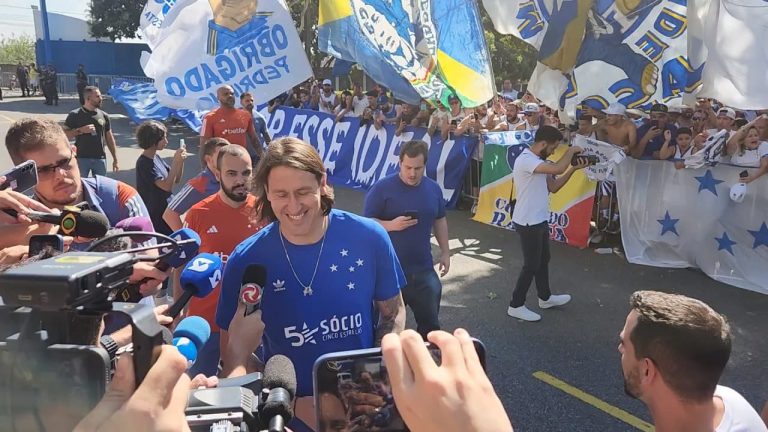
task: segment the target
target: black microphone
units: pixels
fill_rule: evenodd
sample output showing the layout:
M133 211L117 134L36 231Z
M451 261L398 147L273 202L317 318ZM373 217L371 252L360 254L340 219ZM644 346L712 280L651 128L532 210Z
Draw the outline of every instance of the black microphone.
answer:
M188 262L190 258L197 254L200 244L200 238L198 234L189 228L183 228L170 235L175 241L192 240L194 241L181 244L177 250L172 250L170 246L161 250L163 254L170 253L170 255L160 259L155 266L159 270L164 272L171 268L176 268L180 267ZM115 298L123 302L136 303L140 301L143 297L139 289L141 285L149 279L145 279L136 283L130 284L120 290L116 293ZM129 232L134 231L152 231L150 219L143 217L136 217L119 222L118 226L122 224L124 230ZM140 238L145 236L136 235Z
M256 264L250 264L246 269L243 275L240 293L240 301L246 305L244 316L248 316L260 308L260 304L264 288L267 278L267 272L264 266Z
M274 355L267 361L264 372L263 384L263 388L269 389L268 397L259 413L262 424L268 425L268 432L283 432L286 424L293 418L293 400L295 396L297 384L295 370L293 364L290 359L283 355Z
M104 237L110 227L109 221L102 213L90 210L80 210L78 207L68 206L59 214L34 211L27 212L27 215L31 220L60 226L60 233L68 236L89 238L94 239ZM4 212L14 217L18 217L18 211L11 209L3 209Z

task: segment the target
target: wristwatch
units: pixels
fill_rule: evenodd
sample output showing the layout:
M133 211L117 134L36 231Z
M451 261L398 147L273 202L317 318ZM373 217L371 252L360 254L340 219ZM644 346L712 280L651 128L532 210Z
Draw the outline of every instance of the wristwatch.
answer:
M114 360L117 351L119 347L115 340L109 335L105 335L100 338L100 345L109 353L110 360Z

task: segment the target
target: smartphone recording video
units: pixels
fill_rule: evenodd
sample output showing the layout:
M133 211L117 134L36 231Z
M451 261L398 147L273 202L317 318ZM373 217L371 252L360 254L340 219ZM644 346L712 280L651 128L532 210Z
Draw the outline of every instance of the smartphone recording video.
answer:
M390 432L405 432L409 431L400 415L392 395L391 386L386 366L381 355L379 348L328 354L321 357L316 361L314 368L314 387L316 414L318 421L317 432L358 432L367 431ZM479 340L473 339L481 363L484 369L486 362L484 345ZM437 364L441 364L441 354L439 348L427 344L430 353Z

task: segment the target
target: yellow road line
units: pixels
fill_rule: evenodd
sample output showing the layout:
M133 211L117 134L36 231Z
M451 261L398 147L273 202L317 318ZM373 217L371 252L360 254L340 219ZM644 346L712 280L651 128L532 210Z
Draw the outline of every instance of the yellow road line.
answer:
M543 371L538 371L532 374L536 378L606 413L644 432L651 432L655 431L653 425L646 422L621 409L591 395Z
M2 114L0 114L0 118L2 118L10 122L15 122L15 120L14 119L9 117Z

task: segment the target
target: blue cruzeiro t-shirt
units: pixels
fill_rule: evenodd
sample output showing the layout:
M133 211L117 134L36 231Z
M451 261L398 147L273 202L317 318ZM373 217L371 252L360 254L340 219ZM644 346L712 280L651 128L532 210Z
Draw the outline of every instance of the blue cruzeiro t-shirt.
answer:
M261 307L265 330L263 341L265 359L277 354L284 354L293 361L297 377L297 396L307 396L313 393L312 368L316 359L325 353L373 347L375 322L373 302L389 299L397 295L405 280L394 250L385 230L377 222L343 211L332 209L325 241L316 276L312 285L313 295L306 295L290 268L281 242L278 222L273 223L239 244L229 258L223 277L221 292L216 315L216 323L223 329L227 329L236 310L244 271L249 264L261 264L267 269L267 282L262 296ZM310 284L320 248L320 242L312 245L294 245L285 240L286 248L298 276L303 284Z
M384 178L372 186L365 197L364 216L384 220L391 220L404 215L406 211L418 211L418 224L401 231L388 232L394 246L403 269L408 274L421 272L433 268L430 239L434 221L446 217L445 204L440 186L433 180L425 176L417 186L409 186L400 179L399 174L395 173Z

